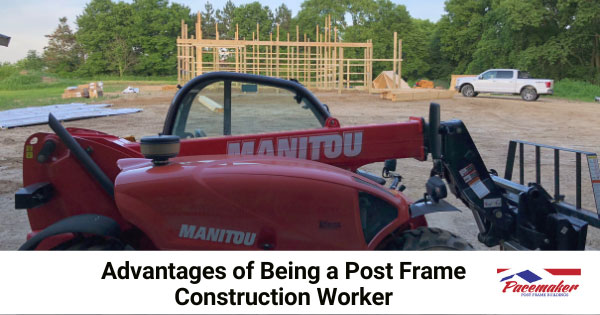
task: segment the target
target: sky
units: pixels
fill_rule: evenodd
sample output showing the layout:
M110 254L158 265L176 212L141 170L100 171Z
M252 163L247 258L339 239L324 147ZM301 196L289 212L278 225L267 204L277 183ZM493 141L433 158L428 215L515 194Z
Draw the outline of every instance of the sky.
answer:
M0 0L0 33L12 37L9 47L0 46L0 62L14 62L25 57L28 50L33 49L41 53L47 44L47 39L44 35L52 33L57 26L60 17L66 16L72 28L77 29L74 22L89 0ZM444 0L392 0L392 2L405 5L412 16L416 18L427 19L433 22L438 21L444 12ZM269 6L272 10L284 2L292 11L295 16L300 9L301 0L296 1L272 0L260 0L261 4ZM208 0L170 0L191 7L192 12L201 11ZM221 8L226 0L210 0L215 10ZM237 5L252 2L257 0L232 0Z

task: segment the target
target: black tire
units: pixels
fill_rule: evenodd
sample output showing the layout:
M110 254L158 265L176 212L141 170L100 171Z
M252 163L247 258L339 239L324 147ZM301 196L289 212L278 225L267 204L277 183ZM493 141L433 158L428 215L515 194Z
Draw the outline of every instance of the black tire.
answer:
M535 99L537 101L540 97L540 95L538 94Z
M76 237L55 247L51 250L124 250L131 249L120 241L115 239L107 239L100 237Z
M461 88L461 92L464 97L472 97L476 96L476 92L474 91L474 87L470 84L466 84Z
M473 97L477 97L479 94L480 93L476 92L473 94Z
M448 231L436 228L426 227L419 227L419 228L407 231L398 236L393 236L381 246L381 250L393 250L418 251L427 250L474 250L474 248L466 241L460 237Z
M538 99L539 95L538 95L536 90L532 87L526 87L521 90L521 96L524 101L529 101L527 102L535 101Z

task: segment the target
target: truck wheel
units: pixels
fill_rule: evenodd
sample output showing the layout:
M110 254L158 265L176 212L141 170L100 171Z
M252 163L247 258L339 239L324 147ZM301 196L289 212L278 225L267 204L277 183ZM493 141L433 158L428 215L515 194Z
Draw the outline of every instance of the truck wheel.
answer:
M100 237L83 237L77 238L77 237L73 239L58 245L51 250L121 250L132 249L121 242L117 240L111 240Z
M407 231L398 236L394 236L380 249L385 250L406 250L410 251L417 250L474 250L472 246L466 241L460 237L450 232L441 229L428 227L420 227L416 229Z
M461 92L464 97L472 97L476 96L473 85L467 84L461 88Z
M538 99L538 95L535 89L531 87L525 87L521 92L521 96L524 101L534 101Z

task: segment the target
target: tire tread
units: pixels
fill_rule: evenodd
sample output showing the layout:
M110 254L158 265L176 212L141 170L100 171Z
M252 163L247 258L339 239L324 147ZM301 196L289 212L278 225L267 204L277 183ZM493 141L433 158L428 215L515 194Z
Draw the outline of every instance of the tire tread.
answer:
M453 233L442 229L429 227L419 227L419 228L403 232L400 236L392 236L392 239L382 248L385 250L406 250L410 251L417 250L474 250L473 246L465 240Z

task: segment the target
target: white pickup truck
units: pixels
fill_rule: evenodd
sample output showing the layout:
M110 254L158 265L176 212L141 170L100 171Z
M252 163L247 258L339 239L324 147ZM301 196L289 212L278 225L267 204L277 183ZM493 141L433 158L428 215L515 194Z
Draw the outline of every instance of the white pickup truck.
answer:
M529 73L523 71L512 69L491 69L484 72L478 76L458 78L455 89L460 92L466 97L474 97L481 93L510 94L521 95L522 99L526 101L534 101L538 99L540 95L547 94L553 94L553 90L554 84L553 80L541 79L531 79Z

